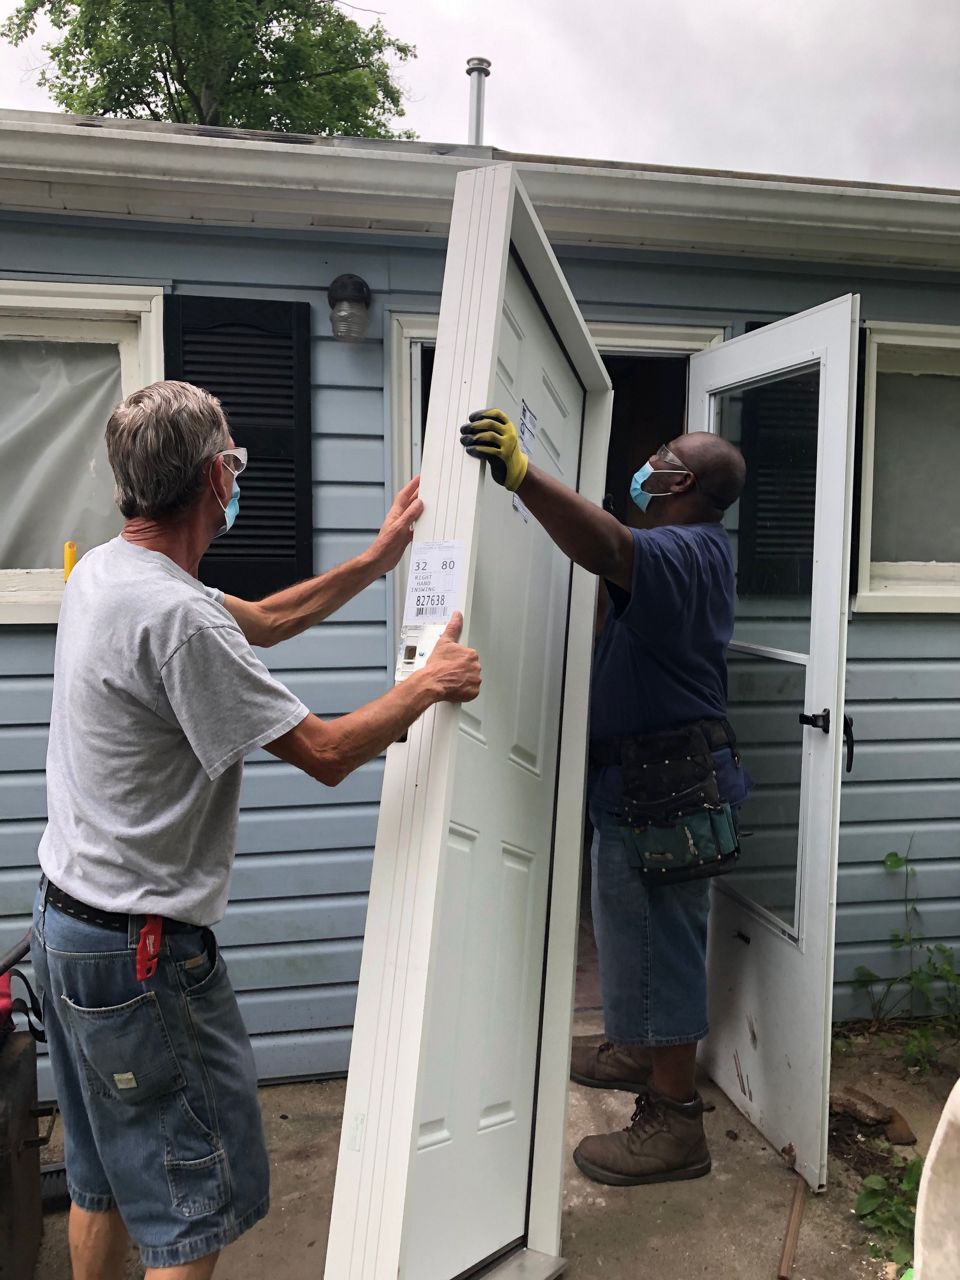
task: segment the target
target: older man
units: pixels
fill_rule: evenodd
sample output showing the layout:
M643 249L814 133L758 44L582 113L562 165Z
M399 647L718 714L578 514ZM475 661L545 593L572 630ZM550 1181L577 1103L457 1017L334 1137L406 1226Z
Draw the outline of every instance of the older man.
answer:
M589 1087L629 1090L638 1098L627 1128L582 1139L573 1156L582 1173L598 1182L622 1186L700 1177L711 1169L695 1078L697 1042L707 1034L706 963L709 876L730 867L738 851L733 812L750 786L738 757L727 713L726 653L734 622L735 564L722 513L740 497L747 473L737 448L712 433L691 433L663 445L629 480L630 499L647 517L645 529L629 527L527 462L513 425L499 409L477 412L461 430L461 442L471 455L488 460L492 479L519 495L563 553L606 582L611 605L596 646L591 697L589 808L595 834L592 855L593 921L599 956L606 1039L573 1041L571 1078Z
M219 401L189 383L160 382L135 393L116 407L107 426L107 447L125 527L118 538L85 554L67 583L59 623L47 768L49 820L38 850L43 875L34 914L34 956L65 1134L67 1176L72 1202L68 1237L75 1280L121 1280L129 1237L139 1246L148 1279L203 1280L212 1275L219 1251L267 1213L269 1179L252 1052L211 927L224 914L235 847L243 758L260 746L331 787L396 740L423 711L436 702L474 699L481 685L477 654L457 644L462 618L455 617L425 668L359 711L325 723L269 673L249 646L275 644L322 620L398 563L422 508L415 479L400 492L370 549L345 565L253 604L199 583L197 565L213 539L229 530L237 513L246 451L235 447Z

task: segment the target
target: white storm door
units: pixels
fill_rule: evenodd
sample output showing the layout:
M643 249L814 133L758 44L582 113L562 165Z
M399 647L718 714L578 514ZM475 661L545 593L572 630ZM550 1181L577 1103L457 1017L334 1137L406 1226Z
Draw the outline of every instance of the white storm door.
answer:
M420 485L425 508L415 539L459 541L465 566L464 641L479 650L485 679L479 699L461 708L441 706L427 713L387 755L327 1260L327 1280L453 1280L497 1260L535 1280L557 1275L569 1021L573 988L594 582L562 556L543 532L460 446L458 428L472 410L494 405L536 426L530 457L550 475L599 499L609 427L610 383L521 185L509 165L462 173L456 187Z
M844 677L848 612L855 393L859 297L848 295L691 357L688 429L716 431L742 448L749 467L744 496L726 516L739 570L737 616L729 663L730 715L754 789L741 810L742 855L736 871L714 881L709 954L711 1031L700 1056L711 1076L815 1190L825 1185L840 787L844 740Z

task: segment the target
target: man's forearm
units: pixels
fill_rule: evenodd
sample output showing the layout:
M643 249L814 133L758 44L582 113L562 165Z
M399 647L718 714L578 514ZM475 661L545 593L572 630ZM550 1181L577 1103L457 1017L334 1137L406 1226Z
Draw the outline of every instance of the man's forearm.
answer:
M616 518L531 464L517 492L519 497L561 550L576 563L591 572L629 588L633 561L633 541L631 533Z
M329 722L312 714L283 736L266 745L266 749L278 758L294 765L327 786L336 786L353 771L378 755L401 737L420 715L438 700L438 691L427 669L422 669L388 690L383 696L353 712Z
M273 644L289 638L324 620L382 575L383 570L369 549L356 557L314 578L306 580L262 599L257 606L270 639L258 642Z
M426 674L422 669L389 689L382 697L334 721L325 722L330 735L322 753L335 777L330 785L335 785L361 765L374 758L403 736L410 727L437 699Z

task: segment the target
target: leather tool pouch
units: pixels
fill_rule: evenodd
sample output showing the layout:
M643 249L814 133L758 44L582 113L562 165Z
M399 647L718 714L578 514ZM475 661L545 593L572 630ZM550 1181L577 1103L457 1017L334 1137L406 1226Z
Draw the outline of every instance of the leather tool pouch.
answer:
M723 743L716 741L717 724L709 722L620 739L619 748L622 783L622 814L625 824L632 828L631 846L639 873L652 883L664 884L716 875L731 870L740 851L735 817L729 804L721 800L712 751Z

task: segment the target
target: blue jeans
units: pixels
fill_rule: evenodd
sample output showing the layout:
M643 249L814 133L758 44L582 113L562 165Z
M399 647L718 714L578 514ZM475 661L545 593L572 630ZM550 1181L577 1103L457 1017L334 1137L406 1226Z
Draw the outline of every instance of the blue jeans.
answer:
M224 962L208 929L164 933L157 973L143 983L136 980L135 951L142 919L133 916L126 934L73 918L37 896L31 952L41 996L51 1062L64 1127L67 1180L72 1202L93 1213L117 1208L147 1267L179 1266L219 1250L266 1215L269 1201L269 1168L256 1092L256 1073L251 1049Z
M710 896L710 879L647 887L628 855L632 830L607 811L593 809L592 884L593 925L598 951L606 1036L617 1044L640 1046L669 1046L703 1039L708 1030L706 965L707 927Z

